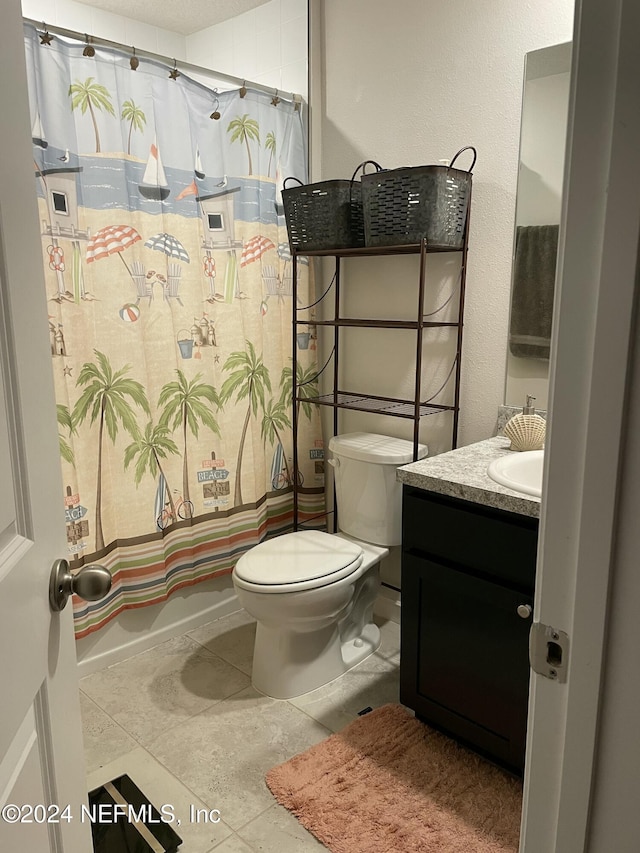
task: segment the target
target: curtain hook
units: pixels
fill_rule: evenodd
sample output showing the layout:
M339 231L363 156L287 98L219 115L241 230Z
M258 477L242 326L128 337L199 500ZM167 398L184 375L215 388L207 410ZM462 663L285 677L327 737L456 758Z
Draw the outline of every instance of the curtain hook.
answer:
M246 84L246 80L243 80L243 84L239 90L239 94L240 98L245 98L245 97L247 93Z
M278 91L279 90L275 89L275 93L270 103L274 106L278 106L281 100L278 96Z
M130 67L132 71L136 71L139 65L139 60L136 55L135 48L136 47L132 46L132 55L130 58Z
M45 32L40 34L40 45L50 45L53 40L53 36L51 36L47 29L45 22L43 21L42 23L44 31Z
M174 66L172 70L171 70L169 74L169 78L175 80L180 76L180 73L177 68L176 60L174 57Z
M211 119L215 120L219 120L221 116L218 108L219 104L218 91L216 87L213 91L215 95L215 100L214 109L210 116Z
M92 39L85 32L85 46L83 50L83 56L90 57L95 56L95 49L92 44Z

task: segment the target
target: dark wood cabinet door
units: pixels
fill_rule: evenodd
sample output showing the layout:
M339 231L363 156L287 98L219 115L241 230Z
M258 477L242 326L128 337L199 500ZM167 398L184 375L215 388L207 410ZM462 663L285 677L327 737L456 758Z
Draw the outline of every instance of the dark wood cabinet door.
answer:
M420 717L450 732L516 771L522 767L524 758L529 680L528 640L531 618L522 618L518 613L519 605L533 605L532 597L459 568L405 553L403 557L402 580L403 612L402 620L401 701L415 710Z

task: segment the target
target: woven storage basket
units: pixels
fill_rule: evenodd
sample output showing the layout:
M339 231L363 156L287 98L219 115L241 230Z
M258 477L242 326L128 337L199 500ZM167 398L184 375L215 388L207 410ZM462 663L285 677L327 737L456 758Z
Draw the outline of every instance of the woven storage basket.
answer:
M355 178L360 169L371 163L380 169L373 161L366 161L357 167L351 180L339 179L304 185L296 178L286 178L283 186L282 197L289 240L291 250L304 250L309 251L331 249L356 248L365 246L361 185ZM291 180L298 181L299 186L287 188L286 183Z
M414 244L425 238L431 247L462 249L472 181L471 173L476 160L476 149L469 146L457 152L449 166L421 166L396 169L362 176L362 197L365 234L365 244L370 247ZM468 171L452 168L456 159L465 150L473 151L473 161Z

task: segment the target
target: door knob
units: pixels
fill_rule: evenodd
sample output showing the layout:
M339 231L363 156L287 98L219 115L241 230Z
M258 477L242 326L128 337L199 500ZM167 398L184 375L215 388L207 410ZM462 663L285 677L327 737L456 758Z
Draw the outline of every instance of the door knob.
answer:
M85 601L93 601L101 599L111 590L112 578L110 571L102 565L96 564L89 564L80 569L75 575L71 573L68 561L64 558L54 561L50 578L49 593L50 606L55 613L63 610L70 596L73 592Z
M532 609L530 605L526 604L522 604L517 607L517 612L520 617L524 619L528 619L532 613Z

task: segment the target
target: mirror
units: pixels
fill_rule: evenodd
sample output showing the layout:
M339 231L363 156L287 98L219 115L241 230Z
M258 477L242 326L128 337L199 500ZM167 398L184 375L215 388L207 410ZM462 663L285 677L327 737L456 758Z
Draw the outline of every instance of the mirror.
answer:
M547 409L549 350L557 248L558 226L560 220L568 110L571 57L571 43L565 43L527 53L525 59L519 166L517 191L505 392L505 404L522 407L528 393L536 398L536 408Z

